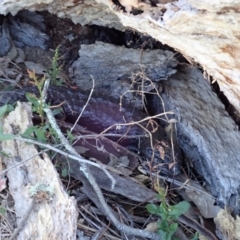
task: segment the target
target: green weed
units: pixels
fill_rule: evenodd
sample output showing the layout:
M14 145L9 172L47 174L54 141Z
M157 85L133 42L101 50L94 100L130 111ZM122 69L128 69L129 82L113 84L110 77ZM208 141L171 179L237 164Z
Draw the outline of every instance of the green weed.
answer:
M37 88L39 93L39 97L35 96L35 95L30 93L26 93L26 97L29 102L32 103L32 108L33 112L35 112L40 115L42 125L44 122L44 110L43 110L46 105L43 100L43 88L45 81L45 77L42 77L39 81L38 79L34 72L28 70L29 77L34 81L34 84Z
M61 65L60 67L58 63L59 57L59 46L58 46L55 51L54 55L52 59L52 64L51 69L47 70L47 72L51 80L51 84L57 86L61 86L63 84L64 80L60 79L58 79L59 74L62 69L61 70Z
M43 98L45 97L43 93L43 88L45 81L45 77L42 77L39 81L34 72L28 71L29 76L34 82L37 88L39 93L39 97L35 96L35 95L30 93L26 93L26 97L28 101L32 104L32 111L36 113L40 116L41 122L41 126L34 126L27 128L22 137L26 137L32 139L34 135L38 141L45 143L47 142L50 136L55 143L58 142L58 138L56 133L54 129L48 124L45 121L45 115L44 108L49 107L45 102ZM58 114L62 110L58 109L53 110L53 114Z
M148 211L152 214L153 214L157 215L161 217L161 221L158 222L158 233L162 240L166 240L177 239L173 236L176 231L178 227L177 219L180 218L178 217L188 211L190 205L187 201L183 201L175 205L169 205L167 202L166 197L166 193L161 187L157 196L158 199L161 200L161 204L159 206L154 204L148 204L146 207Z
M11 105L7 104L1 107L0 108L0 119L2 119L2 117L6 115L6 114L10 112L15 108Z
M5 216L7 211L5 207L0 206L0 214L1 216Z
M33 135L34 136L35 136L37 140L44 143L48 142L48 138L51 136L53 138L54 142L57 142L57 135L54 129L52 128L47 124L43 125L45 126L34 126L28 127L24 133L23 132L22 136L27 138L34 139Z
M0 129L0 141L10 140L14 139L15 135L13 134L7 134L3 132L3 127L1 124ZM1 152L2 154L4 153L2 152Z

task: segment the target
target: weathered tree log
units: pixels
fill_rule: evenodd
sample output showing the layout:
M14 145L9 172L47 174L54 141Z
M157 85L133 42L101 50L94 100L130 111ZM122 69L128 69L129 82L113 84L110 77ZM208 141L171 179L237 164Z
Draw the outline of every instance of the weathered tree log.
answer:
M75 199L67 194L64 189L57 173L51 161L47 155L43 153L43 158L41 158L35 146L23 142L18 140L9 140L7 141L2 141L0 145L1 149L6 155L1 159L8 169L7 174L9 185L9 190L14 201L14 209L16 216L18 234L13 239L23 240L34 239L55 239L70 240L75 239L77 228L77 219L78 213ZM18 104L17 108L1 121L4 133L13 134L22 134L28 127L32 125L31 114L31 106L26 103Z
M178 141L187 156L193 163L194 167L206 182L214 196L222 203L233 207L238 196L239 181L238 174L240 166L240 157L238 157L240 136L236 125L226 111L223 104L219 100L217 96L212 90L209 82L205 79L200 71L195 68L187 68L179 71L174 75L170 76L167 81L161 81L160 91L162 91L161 95L165 104L165 109L161 106L161 101L157 95L149 95L148 104L154 108L159 110L152 113L157 114L167 111L175 110L176 116L169 116L169 119L174 118L178 119L177 130ZM92 88L92 84L90 74L94 76L96 89L106 85L113 91L109 94L116 95L117 99L127 90L131 89L131 81L127 82L117 81L118 77L122 76L117 66L124 68L124 76L126 78L130 78L131 74L130 70L124 67L125 65L126 58L122 57L115 59L110 56L110 52L118 53L128 51L128 54L139 57L132 58L127 64L128 68L132 64L134 69L136 62L140 60L140 55L136 54L137 50L130 50L108 44L99 43L95 44L82 46L79 52L80 58L73 65L73 74L77 83L89 90ZM152 51L149 53L142 52L142 63L148 63L158 51ZM171 52L165 51L159 61L164 67L169 60L167 56L171 56ZM153 60L150 64L149 70L155 64ZM142 71L138 65L137 71ZM166 120L161 123L166 125ZM104 74L110 71L112 74ZM158 67L159 72L162 67ZM131 94L130 99L134 98ZM156 79L150 78L154 81Z
M97 24L124 30L129 27L150 35L164 43L170 45L187 57L201 64L205 72L215 79L230 102L240 111L240 86L239 81L240 73L239 66L240 44L239 35L240 15L239 11L240 5L238 0L223 1L205 1L182 0L161 4L161 0L153 6L142 4L136 5L136 1L119 1L118 7L111 0L81 1L70 0L65 2L49 0L35 1L22 0L15 2L7 0L0 4L0 13L5 14L10 12L16 14L20 9L39 10L47 10L61 17L70 17L75 23L88 24ZM162 94L166 99L171 100L168 107L175 108L179 121L178 126L179 142L190 159L198 159L195 163L199 173L204 177L219 200L225 204L234 206L239 196L239 160L238 151L239 133L235 125L226 114L223 106L217 102L216 96L212 95L211 90L206 80L197 73L196 78L187 80L183 75L180 81L180 74L176 79L172 78L164 87L169 90L170 95ZM219 156L219 146L224 149ZM190 103L195 106L188 111ZM194 116L199 116L198 120L194 120ZM195 90L196 86L203 91Z
M239 147L240 137L238 129L234 122L225 110L224 106L219 100L217 96L212 90L209 83L203 77L201 72L196 69L187 68L170 77L168 81L161 82L161 87L162 91L161 96L164 102L165 110L174 110L176 114L175 117L178 121L176 130L178 138L178 142L186 155L192 162L196 170L204 179L215 197L222 203L234 209L239 213L239 207L238 198L239 200L240 164ZM154 105L161 113L163 110L163 106L156 95L151 95L152 97L150 104ZM173 117L169 115L169 120Z
M112 97L119 101L121 97L124 103L131 105L135 108L142 109L143 107L143 100L140 92L137 93L133 90L146 91L151 91L153 88L152 84L146 79L148 78L155 81L159 81L168 79L168 77L177 72L177 61L174 57L174 52L161 50L143 51L140 49L129 49L125 47L116 46L112 44L97 42L98 43L87 45L82 45L79 51L79 58L71 65L71 79L82 89L91 91L93 84L92 76L94 79L94 91L103 93ZM144 76L146 76L145 80L147 83L145 87L139 87ZM136 81L140 81L138 84L138 88L132 83ZM137 76L141 75L141 79Z
M164 43L169 45L181 52L185 56L201 64L204 70L218 82L221 89L233 105L239 110L240 90L239 78L240 74L239 66L240 44L239 35L240 15L239 11L240 5L239 1L235 0L227 1L219 1L215 0L211 1L204 0L200 1L189 0L169 1L151 1L153 6L141 3L141 1L131 0L119 1L124 6L114 4L112 0L103 0L77 1L73 0L65 1L55 0L29 1L27 0L13 1L6 0L0 3L0 13L5 14L10 13L15 14L22 9L28 9L34 11L46 10L59 16L71 18L75 23L88 24L95 24L122 29L129 27L143 33L148 34ZM142 11L136 11L133 14L129 11L135 8Z

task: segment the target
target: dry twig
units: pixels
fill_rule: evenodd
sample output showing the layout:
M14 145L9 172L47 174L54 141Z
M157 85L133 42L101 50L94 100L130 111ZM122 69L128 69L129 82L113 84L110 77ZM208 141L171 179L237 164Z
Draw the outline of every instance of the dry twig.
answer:
M143 230L133 228L119 222L112 212L110 208L107 204L104 198L103 194L96 181L94 177L91 173L89 169L87 164L82 162L80 165L80 169L83 173L93 188L98 197L99 200L106 214L113 223L119 230L124 232L128 234L132 234L136 236L141 236L146 238L155 239L159 239L159 237L157 234L153 233ZM66 148L68 152L79 158L81 158L81 157L76 151L69 143L68 141L63 134L57 124L50 109L46 108L44 110L46 114L51 125L57 133L62 143Z

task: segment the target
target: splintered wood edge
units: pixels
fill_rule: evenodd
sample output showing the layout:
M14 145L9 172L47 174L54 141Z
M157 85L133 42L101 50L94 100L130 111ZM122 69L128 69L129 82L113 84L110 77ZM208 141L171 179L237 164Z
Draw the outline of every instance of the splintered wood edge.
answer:
M47 154L42 154L40 157L34 145L29 144L16 140L10 140L1 142L2 151L11 157L1 157L7 169L19 164L7 172L7 176L9 183L9 190L14 200L14 207L18 226L24 218L31 205L33 206L32 210L26 222L17 237L18 240L37 239L76 239L77 221L78 212L76 202L74 198L69 196L65 191L57 173ZM2 120L4 133L14 134L23 133L27 127L32 126L31 113L31 106L26 103L18 103L16 109ZM31 195L35 193L35 198L38 197L36 203ZM30 160L19 165L20 162L30 158Z

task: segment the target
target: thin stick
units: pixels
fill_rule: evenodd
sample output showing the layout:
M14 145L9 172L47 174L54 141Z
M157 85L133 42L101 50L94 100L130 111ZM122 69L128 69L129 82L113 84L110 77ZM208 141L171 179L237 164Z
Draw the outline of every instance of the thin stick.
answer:
M74 136L74 140L87 139L95 139L101 137L122 137L124 136L121 134L114 134L108 133L110 134L106 133L108 134L95 134L83 135L75 137ZM138 138L147 138L149 137L148 134L143 134L141 135L127 135L123 137L125 138L130 139L135 138L133 139Z
M147 117L138 121L127 123L117 123L112 125L100 133L100 135L107 132L109 130L114 127L119 126L127 126L141 123L142 122L149 120L153 118L155 118L161 116L165 114L174 114L174 112L170 111L168 112L162 113L152 116Z
M93 86L92 87L86 103L82 109L82 110L78 117L73 126L70 130L70 132L72 132L78 122L82 115L90 100L94 90L95 85L95 81L92 75L90 75L92 79L93 82Z
M47 148L49 150L55 151L56 152L68 158L78 161L78 162L88 164L94 166L103 170L104 169L108 169L119 174L123 174L110 166L104 165L100 166L99 164L88 160L81 157L70 154L58 149L58 148L52 146L48 144L42 143L38 141L30 139L24 138L18 135L14 137L15 140L19 140L25 142L25 143L29 143ZM20 163L10 168L11 169L17 166L22 164L23 162ZM6 169L8 170L4 170L0 175L1 175L10 169ZM33 156L32 157L25 160L23 161L29 161ZM37 154L38 155L41 153Z

